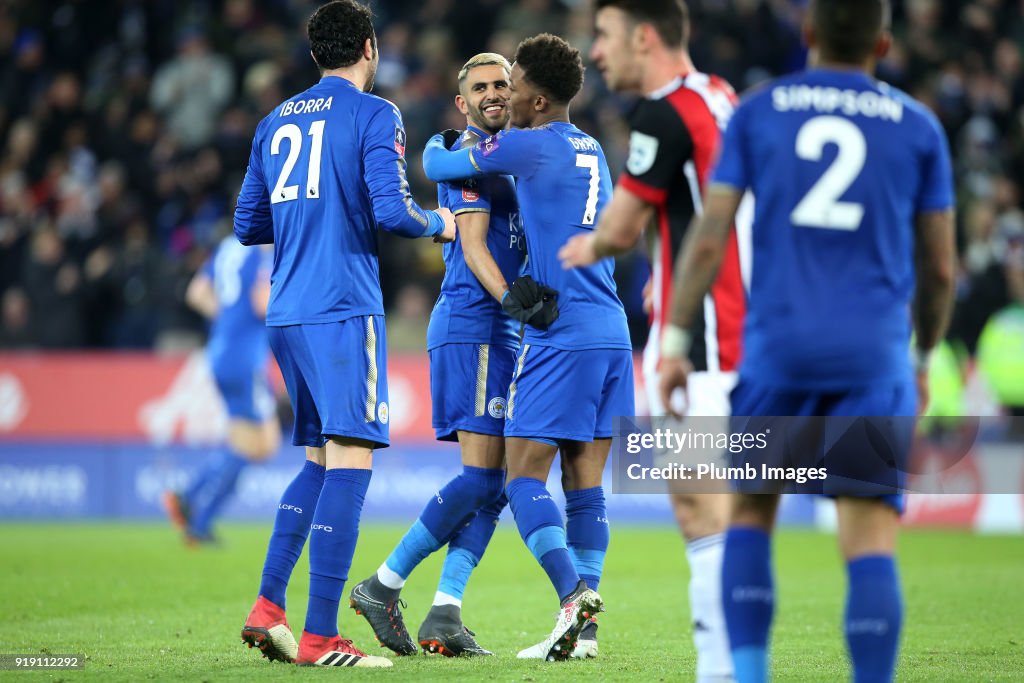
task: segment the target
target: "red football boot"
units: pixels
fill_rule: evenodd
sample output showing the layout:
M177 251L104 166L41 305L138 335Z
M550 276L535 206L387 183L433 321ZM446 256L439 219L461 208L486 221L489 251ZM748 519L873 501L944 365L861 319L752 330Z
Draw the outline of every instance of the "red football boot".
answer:
M253 607L241 632L242 641L251 647L258 647L264 656L272 661L294 662L299 649L292 632L287 622L284 610L261 595Z
M340 666L384 668L393 666L392 661L386 658L377 656L370 656L353 646L352 641L338 636L327 637L314 634L304 631L301 637L296 664L303 666Z

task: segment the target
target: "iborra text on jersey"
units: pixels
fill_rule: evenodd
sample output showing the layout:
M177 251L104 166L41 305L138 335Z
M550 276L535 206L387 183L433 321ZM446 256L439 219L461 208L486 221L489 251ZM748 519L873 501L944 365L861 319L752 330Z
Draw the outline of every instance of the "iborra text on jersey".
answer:
M333 96L325 98L317 98L293 101L289 101L283 106L279 115L281 117L287 116L293 114L304 114L313 113L330 110L333 100Z

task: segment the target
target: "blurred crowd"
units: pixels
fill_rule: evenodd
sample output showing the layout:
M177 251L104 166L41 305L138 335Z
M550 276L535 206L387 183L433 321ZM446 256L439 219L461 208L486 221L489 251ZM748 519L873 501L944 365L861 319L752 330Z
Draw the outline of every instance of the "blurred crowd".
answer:
M308 53L304 23L318 3L305 0L0 0L0 348L167 348L201 344L204 323L183 304L185 285L219 239L230 232L231 214L257 122L283 99L310 86L319 77ZM1024 0L896 0L894 18L896 42L878 75L927 103L941 117L956 157L962 274L952 335L971 353L988 317L1011 302L1024 303L1024 226L1019 179L1024 178ZM420 171L419 150L433 131L465 125L452 105L458 68L470 55L487 50L511 56L519 39L544 31L561 34L587 54L592 34L592 10L587 0L374 0L380 55L375 92L394 101L403 112L408 132L409 171L415 195L424 206L435 206L436 191ZM691 51L698 68L724 76L740 91L804 64L798 33L806 3L799 0L690 0L693 23ZM389 313L389 341L399 348L422 348L424 327L444 268L436 244L382 237L382 284ZM588 68L585 88L572 107L573 122L602 141L612 169L622 168L626 146L628 99L609 96L595 70ZM617 277L639 345L646 334L640 294L648 272L640 252L620 261Z

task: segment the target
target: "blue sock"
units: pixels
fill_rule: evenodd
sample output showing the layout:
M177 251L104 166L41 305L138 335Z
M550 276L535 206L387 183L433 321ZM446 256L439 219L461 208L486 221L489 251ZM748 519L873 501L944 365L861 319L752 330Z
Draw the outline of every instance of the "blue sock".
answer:
M902 622L903 607L895 560L892 556L873 555L855 558L847 563L848 579L848 591L844 623L847 642L852 662L855 683L875 683L892 681L894 677Z
M185 502L191 507L195 506L197 496L212 480L217 473L221 463L222 458L224 454L230 452L226 447L222 447L205 459L203 464L193 477L189 485L181 495Z
M250 463L247 459L229 449L224 449L217 460L217 466L208 477L208 482L192 500L193 505L189 531L197 536L208 536L214 518L233 493L242 470Z
M521 477L507 483L507 493L510 505L520 533L531 552L543 567L556 591L560 601L572 593L580 579L568 550L560 512L542 482L533 478Z
M507 504L507 498L503 492L498 500L481 509L471 522L461 530L450 540L448 552L442 570L437 591L461 600L471 573L480 561L495 531L501 512Z
M596 487L565 492L566 500L566 530L567 542L573 562L580 576L592 590L598 589L603 570L604 561L610 539L610 533L603 487Z
M420 562L447 543L451 537L463 529L482 507L493 502L501 495L504 482L504 470L464 466L463 472L451 480L428 502L418 519L404 536L384 564L404 580Z
M310 568L310 591L305 630L320 636L331 637L338 634L337 623L339 603L357 542L361 510L371 477L371 470L340 468L326 471L323 487L316 508L310 534L309 552Z
M722 591L723 607L733 661L735 678L738 683L764 683L768 677L768 642L774 607L774 590L771 566L771 538L765 531L747 527L732 527L727 531L722 564Z
M325 467L307 459L303 468L285 490L279 504L262 574L259 594L284 609L285 605L287 584L307 538L325 476Z

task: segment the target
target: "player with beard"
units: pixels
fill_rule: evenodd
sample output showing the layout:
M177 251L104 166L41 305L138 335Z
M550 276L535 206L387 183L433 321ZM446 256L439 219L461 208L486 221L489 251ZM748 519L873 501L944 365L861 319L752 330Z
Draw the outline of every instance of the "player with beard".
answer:
M234 231L243 244L274 244L271 292L266 318L270 344L282 372L295 415L292 444L305 447L307 462L282 495L266 557L258 597L242 631L242 639L271 658L318 666L388 667L390 659L367 656L338 634L338 609L358 537L360 513L370 480L373 450L389 445L384 314L379 278L378 227L408 238L434 237L436 241L454 241L455 223L449 210L424 211L413 201L405 173L405 129L395 105L369 93L379 59L370 10L353 0L336 0L317 8L307 24L312 56L322 75L318 83L282 103L259 123L234 217ZM288 580L309 535L310 588L304 633L297 647L285 616L285 596Z
M505 396L511 381L519 342L518 322L503 311L500 302L523 266L525 252L513 179L506 174L438 185L439 204L453 211L459 231L455 242L444 246L445 278L431 316L427 337L430 365L433 424L438 440L460 443L463 471L432 496L422 513L374 575L353 587L349 604L366 618L383 646L405 656L418 651L406 629L399 606L399 594L414 567L447 543L448 551L432 607L419 630L417 641L425 651L449 656L493 654L477 644L473 633L462 624L461 603L468 579L483 555L507 500L504 495L504 426ZM466 119L466 130L452 144L467 148L507 127L509 120L509 62L501 55L484 52L469 59L459 72L456 105Z
M690 222L702 211L701 195L719 146L722 131L732 113L736 100L732 88L723 79L697 71L688 53L688 8L682 0L597 0L592 57L611 91L642 95L629 118L631 131L629 157L610 203L595 232L575 237L559 253L566 267L579 267L632 250L649 224L655 228L650 286L652 323L643 358L643 372L650 415L663 416L673 408L691 417L724 420L730 413L729 393L736 382L745 295L742 263L749 250L749 220L738 219L722 269L695 322L690 357L695 369L687 391L673 395L674 406L665 406L657 393L657 371L662 359L661 345L671 302L672 268ZM720 598L720 576L729 501L728 492L713 483L697 490L692 482L671 482L670 491L673 510L684 539L690 571L689 598L697 660L697 681L729 680L732 672L726 629ZM696 458L714 457L709 454L691 453Z

